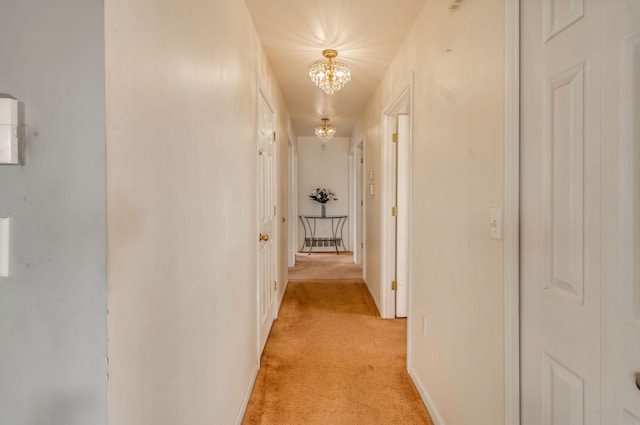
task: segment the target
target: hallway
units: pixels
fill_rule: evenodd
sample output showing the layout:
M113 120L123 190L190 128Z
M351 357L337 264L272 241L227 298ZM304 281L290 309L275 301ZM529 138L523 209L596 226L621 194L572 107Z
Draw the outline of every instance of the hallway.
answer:
M406 319L381 319L362 279L356 277L362 273L362 267L351 263L352 255L321 254L298 254L296 266L288 270L291 279L277 320L274 324L261 359L261 368L243 421L243 425L288 425L393 424L432 425L431 420L406 370Z
M411 203L404 211L412 223L409 256L410 295L405 365L436 425L506 424L511 394L506 353L505 288L515 287L505 274L505 255L514 252L508 230L516 218L504 196L505 112L514 109L505 104L506 19L515 23L508 0L474 1L405 0L302 2L246 0L87 1L0 0L0 92L17 100L20 108L21 164L0 166L0 217L11 229L6 276L0 276L0 338L4 341L0 375L0 424L27 425L38 423L73 425L239 425L261 366L260 281L279 310L289 281L287 263L302 241L298 215L320 210L307 194L316 187L333 186L334 171L313 174L319 180L290 184L289 171L305 168L303 148L311 146L335 168L339 163L330 156L340 147L353 170L359 153L359 178L352 172L327 213L350 216L344 235L349 249L360 249L366 287L383 318L388 316L394 300L388 255L390 197L388 169L393 113L411 115ZM352 68L352 81L333 96L325 94L309 80L309 65L333 47ZM264 212L274 231L258 229L258 157L269 158L273 187ZM489 237L488 208L504 206L505 241ZM321 117L330 118L338 132L323 151L313 131ZM258 256L268 239L273 261L267 268L274 278L259 280ZM259 127L259 98L271 109L268 128ZM482 382L485 388L469 397L468 382ZM265 139L272 143L268 152L258 147ZM355 227L358 208L362 219Z

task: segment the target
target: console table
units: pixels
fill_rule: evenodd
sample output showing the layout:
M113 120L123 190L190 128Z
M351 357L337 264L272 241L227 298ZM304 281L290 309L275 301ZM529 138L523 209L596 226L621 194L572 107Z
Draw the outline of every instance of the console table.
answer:
M321 240L328 239L333 242L337 254L339 255L339 245L342 245L344 251L347 251L344 243L343 234L343 230L347 217L346 215L328 216L314 216L300 215L299 218L303 225L305 235L303 245L300 252L304 252L305 245L309 240L309 255L311 254L314 242ZM317 220L331 220L331 237L327 238L316 238L316 226Z

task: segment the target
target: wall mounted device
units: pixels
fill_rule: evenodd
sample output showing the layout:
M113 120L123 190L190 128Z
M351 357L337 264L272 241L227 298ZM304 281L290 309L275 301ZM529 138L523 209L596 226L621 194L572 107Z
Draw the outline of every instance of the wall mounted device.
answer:
M19 164L18 121L18 104L17 100L10 98L0 98L0 164Z

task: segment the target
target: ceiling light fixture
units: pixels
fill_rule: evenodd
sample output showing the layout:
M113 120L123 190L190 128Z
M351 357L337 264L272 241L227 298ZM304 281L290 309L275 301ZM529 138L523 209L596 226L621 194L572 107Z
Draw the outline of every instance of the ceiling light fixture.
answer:
M339 55L336 50L329 49L323 51L323 56L329 61L319 60L310 65L309 75L316 85L330 95L339 90L350 80L351 73L349 67L346 63L339 61L333 59Z
M332 125L328 124L329 120L328 118L321 118L322 124L317 125L315 128L315 134L322 142L326 142L330 140L334 136L336 132L336 128Z

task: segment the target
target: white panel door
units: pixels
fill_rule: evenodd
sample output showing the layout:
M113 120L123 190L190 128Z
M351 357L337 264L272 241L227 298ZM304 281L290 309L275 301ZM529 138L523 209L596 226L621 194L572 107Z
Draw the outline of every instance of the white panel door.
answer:
M407 317L408 309L408 288L409 272L408 268L409 252L409 156L409 115L398 115L398 120L397 131L398 135L397 152L397 164L396 171L397 179L396 202L398 209L398 214L396 222L396 279L397 283L396 298L396 317Z
M600 0L522 0L521 5L521 306L521 412L523 425L600 425L600 302L601 286L600 111Z
M275 177L275 114L261 91L258 96L257 117L257 174L258 178L257 187L257 211L259 235L256 237L258 245L258 301L259 337L259 355L263 350L275 317L276 305L275 301L276 287L276 265L275 220L276 214Z
M522 1L522 204L521 208L522 424L583 424L640 425L640 232L640 0L544 0L540 6L537 1Z
M603 365L602 382L602 424L640 425L640 390L636 383L640 369L640 0L635 0L602 1L602 51L603 57L602 124L602 146L603 248L602 329L603 333L602 354Z

